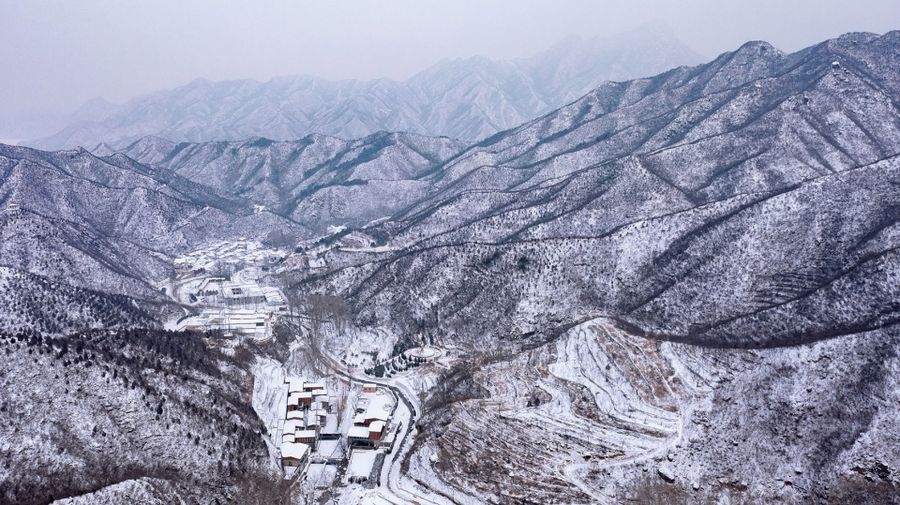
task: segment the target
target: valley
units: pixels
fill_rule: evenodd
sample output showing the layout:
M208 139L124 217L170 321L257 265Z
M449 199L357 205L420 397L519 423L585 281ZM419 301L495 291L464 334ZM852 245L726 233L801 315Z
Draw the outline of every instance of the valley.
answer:
M280 124L272 139L222 125L222 131L242 139L209 138L199 119L165 131L192 131L175 141L113 119L109 144L52 151L0 144L0 348L6 359L0 378L0 503L482 504L893 503L900 494L900 254L900 31L883 34L849 33L788 54L765 42L748 42L707 62L620 81L578 79L561 104L549 99L488 128L465 126L459 140L433 132L373 131L332 118L324 123L360 134L350 140ZM515 64L521 72L547 65L530 60Z

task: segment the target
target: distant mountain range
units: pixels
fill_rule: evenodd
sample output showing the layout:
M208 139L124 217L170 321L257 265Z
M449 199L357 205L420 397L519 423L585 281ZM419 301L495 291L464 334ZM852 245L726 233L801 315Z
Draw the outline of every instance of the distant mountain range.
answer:
M478 57L441 62L402 82L385 79L333 81L309 76L281 77L263 83L251 80L213 82L201 79L180 87L140 97L118 106L98 99L85 104L73 116L72 123L53 135L24 144L47 150L81 146L91 149L102 142L119 147L150 134L174 141L242 140L255 136L290 141L313 133L352 139L383 131L399 131L473 141L523 123L579 97L605 81L648 76L675 66L700 63L701 58L662 27L648 27L616 37L587 39L567 38L548 50L530 58L506 61L495 61Z
M881 249L897 217L890 186L871 185L877 180L892 181L900 145L897 31L885 35L851 34L787 55L766 43L753 41L704 65L677 68L650 78L605 83L581 98L542 117L468 146L450 138L383 132L352 141L317 134L290 142L257 138L236 142L175 143L158 137L145 137L118 151L104 144L93 155L84 149L46 153L22 147L0 149L0 202L17 202L26 212L7 227L3 250L8 266L41 274L55 256L33 244L73 247L88 265L98 262L113 277L89 276L79 267L62 278L84 278L83 287L103 290L125 279L158 277L166 257L210 239L239 235L263 238L275 228L299 238L321 235L333 224L359 228L403 253L376 260L377 272L363 271L354 296L362 296L373 281L379 298L397 296L374 304L365 296L358 310L390 304L398 321L435 308L415 306L420 297L407 297L407 290L453 279L457 262L524 258L533 265L553 263L561 242L575 248L574 256L593 260L565 267L571 277L566 296L596 297L558 306L546 299L541 316L572 320L596 311L611 312L649 332L713 343L731 340L734 326L780 311L838 277L863 272L849 266L891 252ZM528 314L502 318L488 311L466 315L462 320L507 334L547 325ZM724 245L708 250L723 235L749 237L775 214L792 240L752 241L729 253ZM517 307L522 297L514 268L485 277L485 293L509 293L499 298ZM789 254L784 248L801 240L801 228L828 217L829 234L806 236L815 242ZM769 333L767 342L814 337L819 330L785 334ZM743 258L741 265L768 259L747 278L730 258ZM433 280L400 265L420 257ZM456 290L443 284L441 308L451 310ZM675 311L670 305L708 297L706 305ZM22 238L25 229L34 233L32 240L12 240L13 232ZM481 277L464 275L466 291ZM735 294L720 292L718 286L739 286ZM859 192L861 200L847 200L850 191ZM861 220L850 231L841 224Z

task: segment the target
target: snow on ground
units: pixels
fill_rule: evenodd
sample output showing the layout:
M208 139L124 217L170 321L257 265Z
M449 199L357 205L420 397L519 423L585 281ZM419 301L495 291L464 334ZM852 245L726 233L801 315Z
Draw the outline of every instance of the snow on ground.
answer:
M338 474L338 466L330 464L312 464L308 467L303 486L306 495L311 495L318 490L323 490L332 488L335 484L335 480Z
M335 358L341 365L355 371L360 371L388 358L392 348L399 337L382 330L356 329L349 329L343 332L330 332L324 341L326 347L324 351Z
M363 247L341 247L338 249L342 252L372 253L383 253L397 251L401 249L401 248L395 245L381 245L383 246Z
M351 453L346 475L347 479L367 479L373 470L378 451L354 449Z
M270 442L269 447L270 453L276 462L280 456L279 449L281 441L281 429L286 409L287 395L287 387L285 383L286 374L280 363L270 358L258 357L251 369L254 379L252 406L257 415L264 423L270 436Z

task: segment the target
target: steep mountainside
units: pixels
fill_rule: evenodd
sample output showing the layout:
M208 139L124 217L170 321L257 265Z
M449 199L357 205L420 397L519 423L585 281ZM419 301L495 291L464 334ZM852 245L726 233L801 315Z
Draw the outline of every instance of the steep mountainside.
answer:
M450 342L477 357L444 374L425 403L415 443L403 463L409 478L436 496L449 496L459 503L708 503L895 503L900 484L896 431L900 306L900 34L849 34L790 55L762 42L750 43L705 65L623 83L608 83L566 107L472 146L424 176L432 194L385 221L361 229L379 245L364 250L341 241L326 253L327 272L314 272L294 285L299 289L344 294L354 307L358 324Z
M448 402L431 405L419 423L418 446L405 464L410 477L439 496L452 496L457 503L633 503L667 505L706 503L895 503L900 489L900 461L897 450L900 333L897 327L787 348L756 350L714 349L635 337L602 321L592 321L574 328L554 340L473 370Z
M370 81L332 81L311 77L280 77L264 83L249 80L218 82L199 80L181 87L132 100L100 119L96 118L97 107L88 108L93 116L72 124L56 134L32 143L36 147L55 149L78 146L92 147L104 142L118 147L150 134L178 141L236 140L259 136L275 139L296 139L314 133L354 139L385 130L475 140L531 119L581 95L606 80L618 80L648 75L678 65L697 63L701 59L662 27L648 27L615 38L584 40L571 38L532 58L510 61L493 61L478 57L439 63L403 82L382 79Z
M378 133L353 141L312 134L295 141L175 142L147 135L124 146L49 152L0 145L0 292L6 305L0 323L18 334L0 334L7 365L0 375L0 501L44 503L65 496L72 503L253 502L244 492L278 488L266 480L262 428L247 404L252 380L246 369L256 346L222 351L216 337L137 329L164 298L151 281L167 275L175 255L216 239L286 237L293 253L268 271L286 282L286 296L310 317L285 336L286 367L305 373L363 374L363 365L422 339L442 356L414 371L380 367L408 422L375 493L434 503L892 503L900 490L898 419L900 354L900 33L848 34L789 55L755 41L704 64L625 82L607 82L560 109L466 147L456 140L405 133ZM580 82L579 60L549 56L560 67L549 72ZM528 90L529 94L563 93L548 80ZM71 327L117 327L64 336Z
M654 335L716 345L778 345L877 328L898 320L897 292L900 146L899 87L894 71L900 64L900 31L883 35L851 34L787 56L764 43L751 43L702 67L675 70L650 79L606 85L561 110L476 145L434 171L432 196L368 231L375 237L387 237L388 253L361 255L334 253L333 265L359 264L336 272L327 281L351 294L364 320L374 320L377 307L392 306L392 318L409 328L430 318L472 334L530 334L560 324L606 314L623 319Z
M168 307L155 303L141 303L129 297L82 289L69 285L51 281L44 277L0 266L0 328L11 332L32 330L45 335L63 334L89 328L103 329L118 328L156 328L161 314Z
M299 225L268 212L257 212L245 201L218 195L207 187L194 183L169 171L140 164L121 154L100 159L83 150L63 151L50 153L25 148L0 145L0 228L0 264L77 286L147 298L161 297L147 282L164 278L170 269L173 255L212 240L238 237L263 238L274 229L290 232L304 232Z
M4 366L0 372L0 408L5 422L0 423L0 499L3 503L36 504L77 496L86 503L101 503L109 485L126 489L124 502L159 503L207 503L235 501L242 485L265 468L268 453L261 435L262 426L246 399L248 374L237 361L210 350L197 335L137 330L133 331L96 331L52 338L33 333L0 334L0 347L4 352ZM102 489L100 498L91 495Z
M173 143L158 137L145 137L124 148L121 152L134 159L210 187L218 193L231 195L266 207L275 213L286 216L312 229L323 232L331 225L361 226L374 219L388 216L426 196L430 185L417 179L465 147L464 143L443 137L427 137L411 134L381 132L352 142L319 135L311 135L295 141L275 141L259 138L241 142Z

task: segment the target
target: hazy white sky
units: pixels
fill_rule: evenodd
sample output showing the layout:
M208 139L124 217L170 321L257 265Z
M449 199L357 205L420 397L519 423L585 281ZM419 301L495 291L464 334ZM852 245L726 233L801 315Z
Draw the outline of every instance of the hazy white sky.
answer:
M698 53L711 57L751 39L766 39L784 50L793 50L847 31L885 31L900 28L900 0L765 0L743 1L715 0L636 0L615 2L579 0L447 0L440 2L424 0L245 0L76 0L0 0L0 135L14 122L42 110L72 109L85 100L99 95L116 102L157 89L179 85L199 77L214 79L255 78L263 81L277 75L310 74L333 78L406 77L443 58L478 54L498 58L525 56L540 51L568 34L610 35L627 31L647 22L662 22Z

